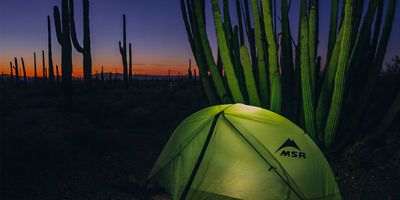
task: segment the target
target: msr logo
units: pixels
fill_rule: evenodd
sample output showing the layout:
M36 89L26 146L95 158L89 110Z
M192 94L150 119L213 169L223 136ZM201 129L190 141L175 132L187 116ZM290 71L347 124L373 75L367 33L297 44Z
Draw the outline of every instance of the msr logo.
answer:
M286 157L297 158L301 158L306 159L306 153L301 151L301 150L297 144L296 144L294 140L290 139L287 139L276 151L275 153L278 153L280 150L280 156ZM288 148L291 148L296 150L288 150Z

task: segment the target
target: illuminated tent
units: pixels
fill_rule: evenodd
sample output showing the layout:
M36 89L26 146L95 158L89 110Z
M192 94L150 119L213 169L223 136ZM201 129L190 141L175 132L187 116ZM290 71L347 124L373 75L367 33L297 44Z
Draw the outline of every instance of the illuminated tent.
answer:
M148 178L149 188L159 187L176 199L193 199L197 200L208 199L249 199L253 200L272 199L341 199L334 175L327 161L320 150L303 130L285 118L267 110L241 104L208 107L186 118L176 129L163 149Z

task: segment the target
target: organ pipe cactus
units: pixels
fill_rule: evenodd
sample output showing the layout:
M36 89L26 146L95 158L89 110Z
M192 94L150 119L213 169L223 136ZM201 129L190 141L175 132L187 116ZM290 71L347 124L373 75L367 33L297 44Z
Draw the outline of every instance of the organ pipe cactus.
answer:
M331 12L326 59L318 55L319 31L319 0L301 0L298 37L294 56L289 19L289 6L287 0L281 0L281 34L278 38L276 15L276 1L266 0L236 0L236 10L237 20L231 20L229 1L225 0L208 0L211 2L218 45L218 57L214 59L206 29L205 0L181 0L182 15L193 54L199 68L202 82L208 98L211 103L242 102L271 109L293 120L305 129L312 139L324 147L331 147L338 132L346 130L346 124L358 124L368 104L380 71L390 35L396 0L388 0L387 11L383 11L383 0L369 1L368 8L364 11L365 0L343 0L341 15L339 20L339 0L331 0ZM381 25L382 13L386 13L383 29ZM223 1L223 16L218 6ZM325 67L321 68L321 59L326 61ZM352 114L348 116L342 116L344 112ZM394 116L392 112L386 116Z
M212 0L212 4L216 30L219 50L221 54L221 59L224 66L224 71L226 75L229 89L230 89L233 99L235 102L244 103L244 98L239 86L238 80L235 74L229 49L226 37L226 35L224 32L218 0Z
M345 11L345 15L343 25L343 34L341 44L341 50L339 55L338 62L337 70L335 78L335 85L333 93L332 98L330 109L327 119L326 125L324 133L324 144L329 146L333 141L334 134L336 133L339 125L342 109L342 105L344 97L347 76L348 66L350 56L351 48L350 50L353 25L353 16L352 12L353 8L353 0L346 0Z
M219 100L215 90L210 78L208 74L209 69L206 63L205 56L203 52L203 48L200 40L199 35L198 27L198 23L194 15L194 11L190 0L186 4L185 0L180 0L181 8L183 19L185 26L187 35L190 45L196 61L199 68L199 74L203 88L207 97L209 102L213 105L219 103Z
M263 12L264 29L268 45L269 76L270 94L270 109L275 112L280 113L281 111L281 104L282 100L281 93L281 82L279 69L277 45L276 42L273 24L271 4L271 0L262 0Z
M267 72L264 53L264 46L262 37L262 33L261 20L259 11L260 11L258 4L258 0L251 0L252 10L253 10L254 26L254 36L256 46L257 56L256 55L257 61L258 78L259 86L259 90L261 103L263 107L268 107L269 105L269 96Z
M315 109L313 103L312 80L311 76L309 48L309 25L307 11L307 0L301 0L301 8L300 31L301 29L300 36L300 60L301 82L302 100L303 104L304 116L306 130L312 139L317 140L317 131L315 115Z

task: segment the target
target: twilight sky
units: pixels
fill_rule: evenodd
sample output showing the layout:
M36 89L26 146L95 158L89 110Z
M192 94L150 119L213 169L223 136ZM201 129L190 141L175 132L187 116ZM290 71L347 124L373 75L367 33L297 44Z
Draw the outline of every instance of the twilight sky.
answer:
M122 39L122 13L127 15L127 42L133 42L134 74L167 74L170 67L173 74L186 73L188 60L192 55L182 20L180 11L179 0L91 0L90 17L93 63L93 73L100 70L103 65L106 71L122 71L120 54L118 48L118 41ZM47 65L47 15L51 15L52 25L53 60L55 64L60 64L60 48L55 36L53 20L53 5L61 5L61 0L0 0L0 72L9 73L9 62L15 57L24 57L28 72L28 75L32 74L33 62L33 52L37 53L38 70L41 75L41 51L46 50L46 67ZM322 0L320 7L320 54L325 56L326 43L328 35L327 27L329 22L329 1ZM391 40L388 51L387 59L400 54L400 2L398 2L396 17ZM82 4L80 0L75 0L75 18L79 41L82 42ZM291 23L293 36L297 35L298 0L294 0L291 11ZM82 74L82 56L73 49L74 59L74 75ZM216 42L212 18L208 16L208 28L210 41L214 50L216 49ZM235 10L231 8L231 15L235 17ZM210 4L206 9L210 13Z

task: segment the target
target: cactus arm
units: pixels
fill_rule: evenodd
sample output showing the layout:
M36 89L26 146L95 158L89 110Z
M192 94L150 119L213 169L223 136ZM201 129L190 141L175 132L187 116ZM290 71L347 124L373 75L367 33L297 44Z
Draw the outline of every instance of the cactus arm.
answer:
M61 23L60 12L58 7L56 5L54 8L54 19L56 34L57 40L62 47L64 44L62 28Z
M316 116L317 126L319 131L323 131L328 113L332 95L334 87L334 82L337 70L337 67L339 55L341 50L341 46L343 35L343 27L342 27L337 38L337 40L330 60L326 67L325 72L324 79L321 86L320 93L317 104L316 112Z
M302 98L304 117L305 126L307 132L314 141L318 142L317 131L315 117L313 101L311 87L311 82L309 60L309 31L307 9L307 0L301 0L301 4L300 29L300 72L301 84Z
M211 77L214 82L215 87L218 95L223 103L227 103L231 102L231 100L227 93L221 76L219 73L213 57L212 51L208 40L205 24L204 18L204 14L202 3L203 2L199 0L197 1L193 1L194 14L196 19L198 28L197 29L199 33L198 35L201 42L203 52L206 62L209 67L210 73L211 73Z
M69 5L70 11L69 13L70 21L71 37L72 43L75 48L79 53L83 53L83 48L79 43L77 37L75 24L74 9L74 0L69 0Z
M371 59L371 62L374 57L377 49L378 42L380 34L381 27L383 15L383 9L384 5L383 0L376 0L378 1L377 14L374 26L373 38L371 44L370 48L370 52L368 58L373 58Z
M310 63L311 81L311 85L314 99L316 95L314 95L316 87L317 75L315 72L317 71L316 68L316 51L317 35L317 13L315 0L311 0L310 3L309 25L309 45Z
M235 103L245 103L244 100L243 95L240 89L237 77L235 74L234 68L233 66L229 48L228 45L226 35L223 27L219 5L219 4L218 0L212 0L213 13L218 43L218 46L222 61L224 67L224 71L226 75L227 80L229 89L230 89L233 99Z
M187 10L186 12L186 7L185 0L180 0L180 6L183 19L187 35L189 42L191 46L192 52L194 52L194 40L192 30L189 22L188 15ZM194 22L191 20L190 20L190 21ZM190 18L192 18L191 16Z
M394 16L395 14L396 0L389 0L384 24L382 31L380 40L376 56L372 65L368 72L367 79L365 83L359 98L360 100L352 116L352 120L355 120L353 126L357 126L360 122L365 109L368 105L371 94L372 93L376 83L383 63L391 33L393 26Z
M270 92L271 90L270 98L271 96L270 103L271 103L270 108L273 111L277 113L281 113L281 104L282 100L281 93L281 80L280 76L278 60L277 47L274 30L273 23L271 4L271 0L262 0L263 9L264 29L267 40L268 46L269 76L270 84Z
M268 107L269 98L268 89L268 81L266 67L264 51L264 46L262 38L262 33L260 14L259 10L258 1L256 0L251 0L254 22L254 36L256 46L257 54L257 66L258 74L259 90L261 103L264 108Z
M261 106L261 104L258 93L257 86L255 82L253 71L253 70L248 52L248 50L244 44L241 48L241 56L243 69L247 91L249 98L249 103L252 105L257 106Z
M328 48L327 59L327 63L328 63L331 57L332 53L334 49L336 39L337 35L337 31L338 15L339 0L331 0L331 4L330 23L328 43Z
M242 22L243 18L242 16L241 5L240 0L236 0L236 8L238 24L238 28L240 40L238 41L240 41L240 45L243 45L244 43L244 35L243 20Z
M293 90L294 80L294 73L293 52L292 43L288 12L288 4L287 0L281 0L281 11L282 31L282 35L280 39L281 45L281 56L282 60L281 64L282 76L282 113L289 118L292 119L293 101L293 96L294 88Z
M345 90L349 59L351 51L351 40L353 28L353 0L346 0L345 11L345 15L343 23L343 36L341 44L341 51L339 57L337 69L334 86L334 89L331 103L324 133L324 144L329 147L332 143L335 135L337 131L340 119Z
M193 43L190 43L192 51L196 60L196 62L199 68L199 74L201 79L201 83L204 89L209 102L212 105L219 104L220 102L216 93L215 88L208 74L208 67L206 63L200 38L199 34L197 30L198 23L194 14L194 10L189 0L187 5L185 4L185 0L181 0L181 8L182 14L184 18L186 28L188 38L193 38ZM190 19L191 25L189 22L189 18ZM186 9L187 11L189 13L186 13Z

